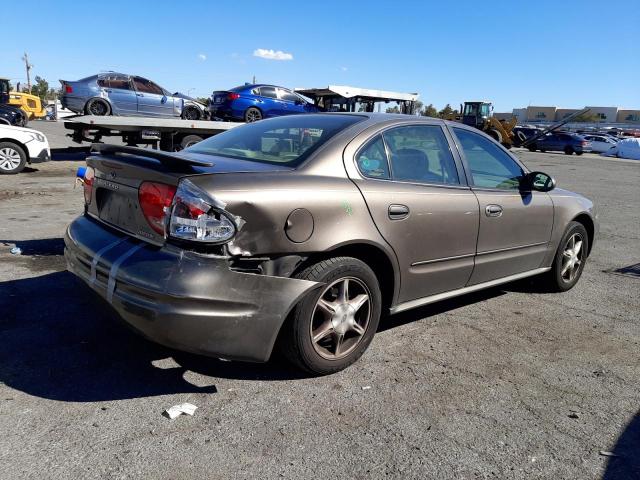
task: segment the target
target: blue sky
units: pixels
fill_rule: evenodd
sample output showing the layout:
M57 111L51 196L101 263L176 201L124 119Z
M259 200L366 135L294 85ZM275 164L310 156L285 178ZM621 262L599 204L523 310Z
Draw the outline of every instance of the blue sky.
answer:
M24 66L19 58L27 50L34 65L33 75L40 75L58 88L58 79L75 80L107 69L138 74L153 79L166 88L205 97L213 90L229 88L252 80L292 87L316 87L339 84L406 92L420 92L422 102L441 108L448 102L455 107L464 100L485 99L493 101L497 112L531 104L576 107L588 105L640 108L640 1L475 1L361 1L271 2L246 0L242 2L204 1L95 1L71 2L30 0L28 10L39 13L31 17L27 31L21 22L4 22L0 55L1 75L25 82ZM292 60L267 59L263 56L288 57Z

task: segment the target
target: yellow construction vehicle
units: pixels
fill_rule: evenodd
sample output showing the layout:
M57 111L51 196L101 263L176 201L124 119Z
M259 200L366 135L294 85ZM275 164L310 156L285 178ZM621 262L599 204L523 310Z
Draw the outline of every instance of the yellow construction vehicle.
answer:
M30 120L46 117L47 111L41 100L38 96L26 93L13 91L9 93L9 104L17 107L23 110L28 116Z
M466 101L460 108L460 113L448 115L444 119L461 122L466 125L472 126L488 134L507 148L511 148L514 144L515 137L513 130L518 120L513 116L509 121L495 119L493 115L493 107L490 102L482 101Z
M27 115L28 119L42 118L46 117L47 111L40 98L35 95L14 91L9 91L9 79L0 77L0 104L7 104L21 109Z

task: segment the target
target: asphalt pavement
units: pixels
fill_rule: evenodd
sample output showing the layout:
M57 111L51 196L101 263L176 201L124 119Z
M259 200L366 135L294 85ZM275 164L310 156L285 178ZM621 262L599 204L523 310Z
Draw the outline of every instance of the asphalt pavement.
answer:
M176 352L145 341L121 324L111 310L65 269L62 238L66 224L82 212L82 190L74 187L74 172L84 161L71 157L33 166L17 176L0 176L0 440L0 478L74 479L125 478L187 479L192 478L379 478L640 479L640 278L616 273L616 269L640 263L640 162L603 158L596 155L571 156L523 151L516 152L530 168L553 174L560 186L589 196L597 206L602 228L578 286L564 294L542 294L530 280L503 286L383 319L371 347L359 362L341 373L321 378L307 378L277 358L266 364L226 362ZM47 134L54 148L71 145L60 123L30 123ZM195 414L170 420L161 414L166 408L184 401L198 406ZM9 253L15 245L22 249L21 256Z

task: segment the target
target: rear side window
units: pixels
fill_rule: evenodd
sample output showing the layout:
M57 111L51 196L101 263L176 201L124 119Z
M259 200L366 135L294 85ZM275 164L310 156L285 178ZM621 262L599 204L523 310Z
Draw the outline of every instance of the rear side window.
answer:
M260 95L265 97L272 98L277 98L277 93L275 88L273 87L260 87L259 92L260 90Z
M106 75L98 78L97 83L100 87L107 88L126 90L132 90L131 85L128 77L121 75Z
M416 125L394 128L383 133L390 155L391 173L393 180L424 183L456 185L460 183L454 159L447 140L441 127L437 125Z
M363 176L371 178L382 179L389 179L390 177L388 162L384 143L381 135L379 135L369 142L357 155L356 160L359 169Z
M523 170L511 157L492 141L480 135L467 130L453 127L453 129L463 151L466 160L469 166L474 185L481 188L510 189L518 189L520 185L520 180L524 174Z
M239 126L204 140L183 151L189 152L220 156L261 163L277 164L295 167L299 165L323 144L335 135L367 117L356 115L315 115L309 114L284 116Z

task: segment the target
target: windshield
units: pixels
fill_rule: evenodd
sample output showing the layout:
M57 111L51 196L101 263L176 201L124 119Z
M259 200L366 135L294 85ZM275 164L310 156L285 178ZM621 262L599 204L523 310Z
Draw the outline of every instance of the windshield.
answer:
M213 155L255 161L255 162L295 166L299 165L324 143L341 131L356 123L365 119L366 117L354 115L326 115L303 114L292 116L285 116L243 125L211 137L186 149L185 152Z
M0 93L9 93L9 83L7 80L1 79L0 80Z

